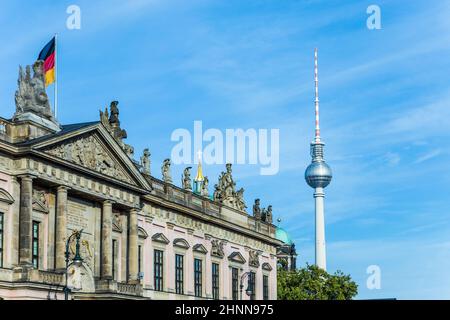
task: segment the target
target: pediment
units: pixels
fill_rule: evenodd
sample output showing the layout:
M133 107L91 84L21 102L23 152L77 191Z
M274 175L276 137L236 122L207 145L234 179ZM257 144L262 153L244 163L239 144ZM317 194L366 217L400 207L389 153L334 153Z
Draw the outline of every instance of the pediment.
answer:
M123 232L122 224L120 219L120 215L116 214L113 216L112 223L112 230L116 232L121 233Z
M38 211L44 213L48 213L49 211L48 207L46 207L43 203L38 200L33 200L32 206L33 210Z
M44 150L44 152L50 155L98 172L104 175L132 184L136 184L124 168L120 165L111 152L102 142L98 134L94 133L77 137L60 143L56 145L51 146Z
M170 243L170 242L166 236L162 233L157 233L152 236L152 241L153 241L166 244Z
M49 211L48 201L47 200L47 196L45 192L41 190L33 190L32 197L32 209L36 211L44 213L48 213Z
M143 229L145 228L139 227L138 228L138 237L145 239L148 237L148 233Z
M271 271L273 269L271 265L268 263L266 262L262 264L262 269L267 271Z
M173 244L174 246L179 247L185 249L189 249L190 245L189 244L185 239L181 238L176 238L175 240L174 238Z
M150 189L150 186L129 157L102 125L98 124L86 129L65 134L48 139L43 142L34 145L34 149L47 155L70 163L95 172L107 177L132 185L146 189Z
M245 264L246 262L246 260L240 252L235 251L228 256L228 260L231 261L236 262L241 264Z
M207 254L208 252L208 251L205 246L199 243L199 244L194 245L193 247L193 251L204 254Z
M0 201L5 203L10 204L14 203L14 199L10 193L4 189L2 188L0 188Z

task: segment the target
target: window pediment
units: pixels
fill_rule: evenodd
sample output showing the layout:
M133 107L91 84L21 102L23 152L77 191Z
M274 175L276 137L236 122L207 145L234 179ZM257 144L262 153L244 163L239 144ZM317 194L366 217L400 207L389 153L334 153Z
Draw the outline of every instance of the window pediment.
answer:
M208 252L208 251L205 246L199 243L193 246L193 251L204 254L207 254Z
M0 201L3 202L10 204L14 203L15 200L14 199L9 192L2 188L0 188Z
M190 247L189 243L184 239L182 238L176 238L175 240L174 238L173 244L174 246L179 247L185 249L189 249Z
M145 230L144 228L140 227L138 227L138 237L141 238L145 239L148 238L148 234Z
M160 243L169 244L170 242L166 236L162 233L157 233L152 236L152 241L158 242Z
M235 251L228 256L228 260L231 261L236 262L241 264L245 264L246 262L246 260L240 252L236 251Z
M268 271L272 271L272 269L273 269L269 263L266 262L262 264L262 269Z

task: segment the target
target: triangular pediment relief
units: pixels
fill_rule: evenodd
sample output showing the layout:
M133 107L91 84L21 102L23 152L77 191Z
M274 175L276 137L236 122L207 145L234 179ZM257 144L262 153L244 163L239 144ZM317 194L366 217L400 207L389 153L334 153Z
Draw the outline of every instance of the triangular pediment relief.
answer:
M175 240L174 238L173 244L174 246L179 247L185 249L189 249L190 245L189 244L185 239L181 238L176 238Z
M193 251L204 254L207 254L208 252L208 251L205 246L199 243L199 244L194 245L193 247Z
M228 257L228 260L231 261L236 262L241 264L245 264L246 262L246 260L241 253L236 251L236 252L231 253Z
M160 233L157 233L152 236L152 241L153 241L166 244L170 243L170 242L166 236L164 234Z
M113 150L108 144L108 142L103 139L98 131L94 131L85 134L77 135L44 147L40 150L49 155L97 172L101 174L136 186L137 184L130 174L130 170L136 170L130 160L125 166L120 158L129 157L125 154L119 155L117 150Z

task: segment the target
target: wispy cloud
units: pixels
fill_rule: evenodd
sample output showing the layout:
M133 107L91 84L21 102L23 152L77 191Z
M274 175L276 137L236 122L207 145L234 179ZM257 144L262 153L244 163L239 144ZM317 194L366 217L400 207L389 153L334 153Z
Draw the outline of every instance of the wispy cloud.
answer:
M426 161L436 157L442 154L442 150L440 149L435 149L419 157L415 162L417 164L419 164Z

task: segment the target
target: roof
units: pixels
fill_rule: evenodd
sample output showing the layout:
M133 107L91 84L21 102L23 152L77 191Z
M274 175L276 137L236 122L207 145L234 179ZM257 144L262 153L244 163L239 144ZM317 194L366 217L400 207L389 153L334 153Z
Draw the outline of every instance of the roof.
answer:
M291 245L293 242L288 233L283 228L277 227L275 231L275 235L276 239L277 239L283 242L283 243Z
M19 146L28 146L32 145L60 136L64 135L71 132L76 131L83 128L99 124L101 122L99 121L95 121L93 122L78 123L76 124L62 125L61 127L61 131L60 131L56 133L50 134L34 139L23 142L16 144Z

